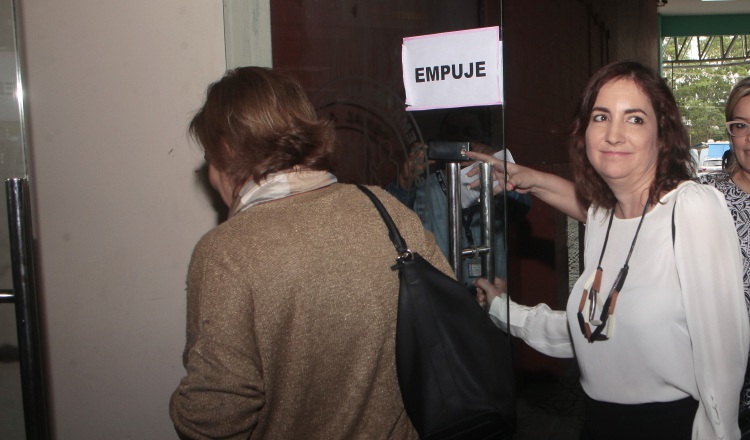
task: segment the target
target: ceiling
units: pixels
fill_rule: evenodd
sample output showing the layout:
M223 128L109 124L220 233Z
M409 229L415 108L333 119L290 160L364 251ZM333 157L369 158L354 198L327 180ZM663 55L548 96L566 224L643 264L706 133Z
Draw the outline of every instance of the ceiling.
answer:
M750 14L750 0L712 1L690 0L666 0L666 6L658 7L657 12L662 15L705 15L728 14Z

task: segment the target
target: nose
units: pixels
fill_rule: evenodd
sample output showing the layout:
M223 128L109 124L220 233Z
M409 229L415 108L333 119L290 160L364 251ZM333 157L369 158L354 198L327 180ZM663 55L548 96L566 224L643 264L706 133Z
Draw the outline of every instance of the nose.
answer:
M615 145L623 142L623 129L622 124L618 122L613 120L607 127L606 135L605 140L609 145Z

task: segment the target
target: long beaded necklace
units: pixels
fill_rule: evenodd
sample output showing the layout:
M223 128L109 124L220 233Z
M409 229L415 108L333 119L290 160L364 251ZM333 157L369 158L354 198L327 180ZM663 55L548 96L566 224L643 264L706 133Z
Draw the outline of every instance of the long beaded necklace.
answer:
M611 331L603 332L615 310L618 295L623 286L629 270L629 262L641 227L650 203L646 202L645 206L632 241L628 255L622 268L619 272L607 297L601 309L599 319L595 318L603 271L601 265L606 248L614 216L614 209L612 210L596 271L592 274L593 280L589 279L584 288L577 316L582 333L590 343L599 340L607 340L611 335ZM592 332L591 325L596 326Z

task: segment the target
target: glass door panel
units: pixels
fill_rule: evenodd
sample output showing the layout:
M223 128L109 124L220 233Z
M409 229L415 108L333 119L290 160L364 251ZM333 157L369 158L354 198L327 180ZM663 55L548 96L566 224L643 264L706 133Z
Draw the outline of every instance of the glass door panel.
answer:
M14 301L13 280L11 263L7 205L4 197L0 205L0 388L0 428L3 440L27 439L25 432L21 374L19 359L19 342ZM16 8L13 0L0 0L0 180L16 177L23 178L27 177L24 148L25 133L23 116L21 76L19 70L16 22ZM4 184L1 191L5 194Z
M423 151L430 140L461 142L486 145L493 151L504 148L503 106L405 112L401 52L403 37L501 25L502 18L501 2L440 0L429 2L418 0L386 0L349 5L309 0L280 0L270 2L270 11L258 10L228 17L234 32L243 28L256 29L258 23L233 17L262 17L269 12L273 68L290 73L302 83L320 115L333 120L337 129L334 173L340 182L379 185L400 198L401 193L418 193L419 202L408 203L422 216L423 223L438 236L438 243L448 258L450 238L447 229L438 231L428 226L447 223L447 206L438 192L444 190L432 184L442 173L444 163L429 163ZM500 238L493 248L498 275L507 277L505 234L505 197L497 197L496 236ZM478 223L481 214L472 207L461 213L475 232L466 234L466 245L475 248L480 245ZM243 38L230 38L225 41L227 53L236 54L257 51ZM465 273L479 274L479 263L474 258L466 262ZM238 7L236 0L224 0L225 7ZM234 62L229 68L246 64Z

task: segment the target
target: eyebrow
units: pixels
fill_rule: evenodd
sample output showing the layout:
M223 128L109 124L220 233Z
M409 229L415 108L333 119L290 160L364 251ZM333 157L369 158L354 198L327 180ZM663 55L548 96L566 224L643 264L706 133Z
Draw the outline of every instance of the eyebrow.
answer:
M649 114L645 111L639 108L633 108L631 109L626 109L624 113L627 114L640 113L645 115ZM596 106L592 108L592 113L596 111L604 112L607 113L611 114L610 110L604 107L600 107Z

